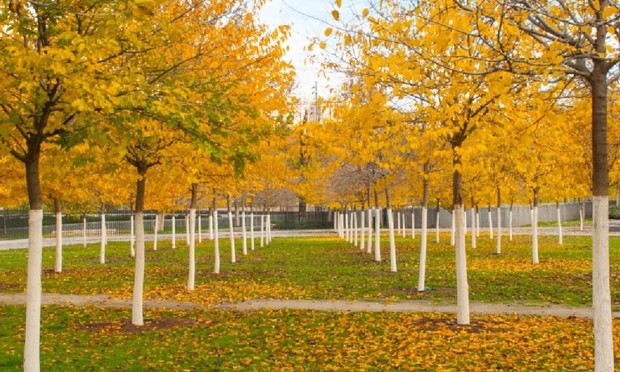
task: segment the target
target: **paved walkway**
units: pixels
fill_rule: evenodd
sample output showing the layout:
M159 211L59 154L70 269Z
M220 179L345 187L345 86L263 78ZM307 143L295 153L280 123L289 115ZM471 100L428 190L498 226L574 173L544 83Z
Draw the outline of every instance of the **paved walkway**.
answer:
M291 300L269 299L256 299L234 303L212 304L207 309L233 310L240 311L252 311L264 309L291 309L325 311L360 312L429 312L456 313L456 305L435 304L427 301L406 301L394 303L387 303L356 301L330 300ZM517 304L492 304L471 302L470 307L471 312L475 314L512 314L567 317L592 318L592 308L568 307L556 305L536 306ZM72 295L48 293L44 293L42 299L42 305L54 305L93 306L107 308L131 308L131 301L114 299L107 295ZM181 309L205 309L201 305L190 303L173 301L145 300L143 305L148 308ZM0 294L0 305L26 305L26 297L25 293L5 294ZM614 312L613 316L620 319L620 312Z

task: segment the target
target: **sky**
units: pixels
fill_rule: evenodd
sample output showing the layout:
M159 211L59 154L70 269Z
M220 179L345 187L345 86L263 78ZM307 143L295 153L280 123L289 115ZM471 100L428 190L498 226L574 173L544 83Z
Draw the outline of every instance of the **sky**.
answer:
M337 88L340 84L339 75L333 72L321 73L320 58L314 63L309 61L310 54L303 49L310 44L313 37L323 36L324 31L332 20L330 13L334 8L333 2L329 0L272 0L263 7L260 18L262 22L273 28L283 24L291 25L291 34L288 44L290 49L285 58L295 67L297 75L297 85L294 94L303 100L309 100L314 99L316 83L318 90L318 95L325 97L330 95L329 88ZM315 51L320 50L316 46Z

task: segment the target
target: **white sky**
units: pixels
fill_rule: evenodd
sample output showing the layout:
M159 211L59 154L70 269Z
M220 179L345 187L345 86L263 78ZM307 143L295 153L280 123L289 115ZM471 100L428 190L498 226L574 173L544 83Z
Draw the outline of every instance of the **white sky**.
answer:
M314 63L309 61L310 54L303 49L311 43L312 38L323 35L325 28L329 27L328 23L332 21L331 12L335 7L332 0L273 0L264 6L261 12L261 21L273 28L283 24L291 25L291 34L288 45L290 49L286 57L296 69L298 86L293 93L303 100L314 98L314 90L315 82L318 86L318 96L326 97L330 96L329 88L339 88L340 82L337 74L328 73L326 78L319 63L321 58L317 56ZM320 50L317 45L312 53L319 53Z

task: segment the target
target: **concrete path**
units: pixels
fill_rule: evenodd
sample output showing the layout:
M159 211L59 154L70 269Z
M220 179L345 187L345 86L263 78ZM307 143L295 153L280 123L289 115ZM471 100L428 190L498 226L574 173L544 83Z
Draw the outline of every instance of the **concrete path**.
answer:
M207 309L233 310L240 311L254 311L264 309L288 309L326 311L357 312L427 312L456 313L456 305L435 304L427 301L406 301L394 303L387 303L356 301L330 300L292 300L270 299L256 299L234 303L212 304ZM592 318L592 308L568 307L556 305L536 306L517 304L496 304L478 303L472 302L469 307L473 314L513 314L546 316ZM131 308L131 301L114 299L107 295L72 295L48 293L44 293L42 299L42 305L54 305L93 306L105 308ZM144 306L148 308L181 309L206 309L200 305L184 302L155 300L144 300ZM26 305L26 295L22 293L6 294L0 294L0 305ZM614 312L613 316L620 319L620 312Z

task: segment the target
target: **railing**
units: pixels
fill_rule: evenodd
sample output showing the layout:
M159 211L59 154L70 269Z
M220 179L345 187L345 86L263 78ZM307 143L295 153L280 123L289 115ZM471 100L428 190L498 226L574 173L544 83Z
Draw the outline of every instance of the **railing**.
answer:
M299 212L270 212L270 218L273 229L319 229L331 227L329 212L306 212L304 218L300 218ZM77 236L96 237L101 236L102 227L100 214L88 214L84 216L63 215L63 237ZM3 210L0 216L0 239L24 239L28 237L28 210ZM104 217L107 236L129 235L131 227L131 212L126 210L107 212ZM54 213L45 212L43 220L43 238L51 238L56 236L56 218ZM187 225L185 212L175 212L175 230L177 234L185 234ZM155 211L146 211L144 215L144 226L147 233L154 233L156 215ZM201 226L203 232L209 232L209 211L198 211L196 224ZM172 233L172 214L163 214L163 226L159 226L159 233ZM218 229L229 229L229 219L227 211L219 211L218 216ZM261 212L254 212L254 230L259 231L261 222ZM237 219L233 211L233 226L239 230L241 213ZM246 211L246 227L249 231L251 224L250 218L251 214Z

